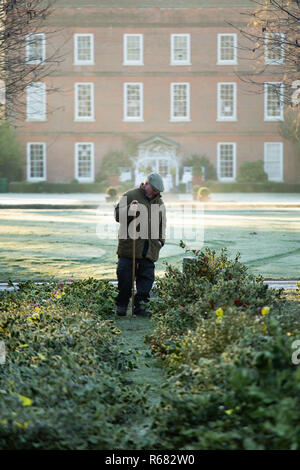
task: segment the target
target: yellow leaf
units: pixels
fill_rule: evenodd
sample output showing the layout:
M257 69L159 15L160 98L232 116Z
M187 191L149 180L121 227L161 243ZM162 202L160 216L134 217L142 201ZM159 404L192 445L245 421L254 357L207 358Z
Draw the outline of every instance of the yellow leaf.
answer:
M266 306L261 309L261 314L263 315L267 315L270 311L270 307Z
M24 422L24 424L14 421L14 424L18 427L22 429L27 429L29 425L29 421Z
M29 398L18 394L18 397L21 402L22 402L23 406L31 406L32 404L32 400Z
M216 310L216 314L218 317L222 317L223 315L223 310L224 309L220 308Z
M38 353L38 357L42 360L46 360L47 359L46 356L40 353Z

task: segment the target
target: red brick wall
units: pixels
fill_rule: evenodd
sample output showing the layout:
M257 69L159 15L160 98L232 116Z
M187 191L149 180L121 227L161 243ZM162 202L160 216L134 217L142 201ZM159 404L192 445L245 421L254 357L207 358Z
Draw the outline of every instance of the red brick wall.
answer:
M284 141L284 181L295 182L298 177L295 171L293 147L279 135L279 127L277 122L264 122L264 98L262 94L248 94L249 86L241 82L234 72L250 71L251 62L239 58L237 66L217 66L217 33L236 32L225 21L241 21L240 9L222 8L144 9L114 8L96 9L90 8L58 9L49 20L49 28L62 28L60 33L49 37L46 48L55 48L62 45L61 53L65 58L53 75L45 79L48 86L58 88L58 92L47 94L47 122L22 123L19 133L22 142L40 141L47 142L47 181L69 181L74 178L74 142L86 141L95 143L95 174L104 154L109 150L122 148L125 136L131 136L138 141L154 135L161 135L181 143L180 153L186 157L195 152L207 155L216 164L217 142L237 142L237 168L242 162L263 159L264 142ZM144 83L144 122L123 122L123 83L132 81ZM93 82L95 86L95 122L74 122L74 84L81 81ZM191 122L170 122L170 83L182 81L190 83L191 99ZM217 122L217 83L222 81L237 82L237 122ZM74 66L73 33L94 33L95 66ZM123 66L123 37L124 33L140 33L144 35L144 66ZM170 66L170 36L174 33L189 33L191 37L191 66ZM260 77L262 81L280 81L280 75ZM244 40L238 35L239 46Z

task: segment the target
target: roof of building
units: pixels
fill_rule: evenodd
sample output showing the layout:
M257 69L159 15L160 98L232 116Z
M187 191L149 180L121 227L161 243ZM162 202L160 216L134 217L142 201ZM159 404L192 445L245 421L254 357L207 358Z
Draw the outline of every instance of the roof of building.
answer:
M180 144L177 142L168 138L159 135L155 135L148 138L147 138L143 140L138 143L138 147L153 144L151 143L157 142L165 144L176 147L179 147Z
M195 8L249 8L253 7L253 1L249 0L56 0L55 4L55 8L131 8L164 8L162 9Z

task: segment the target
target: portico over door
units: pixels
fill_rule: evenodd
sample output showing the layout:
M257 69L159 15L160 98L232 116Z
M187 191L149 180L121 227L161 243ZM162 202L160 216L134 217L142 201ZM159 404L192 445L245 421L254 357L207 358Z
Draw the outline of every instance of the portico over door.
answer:
M179 164L177 155L177 151L179 144L171 140L160 137L155 137L142 142L138 147L138 154L135 163L135 184L137 185L144 180L147 175L152 172L159 173L163 179L164 183L165 191L169 191L173 186L179 184Z

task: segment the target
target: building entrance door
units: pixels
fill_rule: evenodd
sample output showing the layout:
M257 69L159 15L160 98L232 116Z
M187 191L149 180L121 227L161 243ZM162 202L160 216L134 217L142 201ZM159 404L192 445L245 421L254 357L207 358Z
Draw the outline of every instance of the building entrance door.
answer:
M136 161L135 176L135 183L136 185L143 181L147 175L152 172L159 173L162 178L164 183L165 191L169 191L175 184L178 184L179 174L178 161L176 153L177 145L172 145L168 142L167 144L163 139L158 137L159 138L154 138L140 145L138 149L138 156ZM173 181L172 172L175 177L175 181Z

